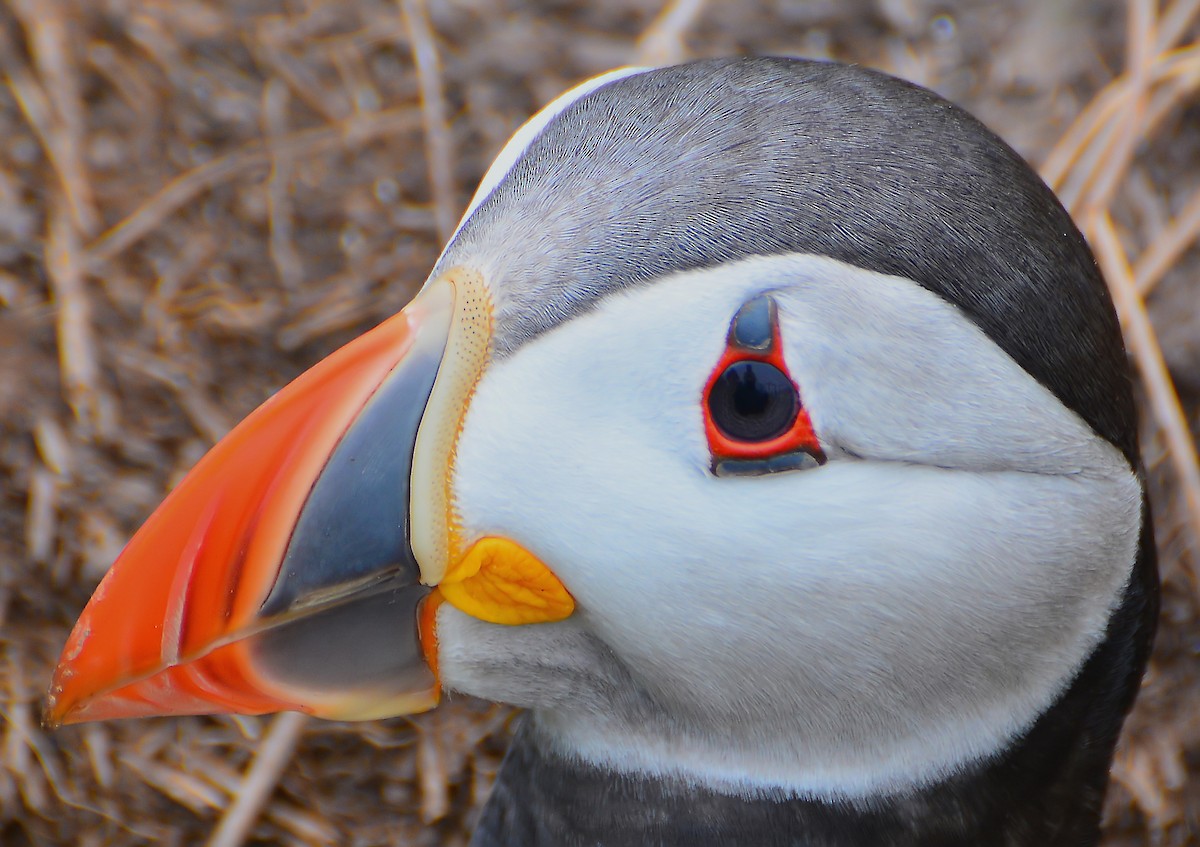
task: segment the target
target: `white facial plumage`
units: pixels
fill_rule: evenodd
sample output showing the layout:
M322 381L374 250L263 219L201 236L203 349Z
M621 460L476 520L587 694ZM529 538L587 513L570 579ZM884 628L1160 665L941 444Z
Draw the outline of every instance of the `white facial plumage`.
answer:
M677 774L734 790L846 798L910 790L998 751L1051 704L1098 642L1135 559L1140 525L1141 487L1124 457L1022 369L957 308L915 283L807 254L758 257L670 276L610 294L589 310L530 340L486 369L473 395L458 445L451 487L466 536L503 535L530 549L559 576L578 601L577 613L566 622L510 628L478 622L447 606L439 612L439 655L445 687L534 708L539 727L562 751L621 769ZM786 359L829 461L824 467L752 477L714 477L703 425L703 387L722 353L731 319L745 302L766 291L775 298Z

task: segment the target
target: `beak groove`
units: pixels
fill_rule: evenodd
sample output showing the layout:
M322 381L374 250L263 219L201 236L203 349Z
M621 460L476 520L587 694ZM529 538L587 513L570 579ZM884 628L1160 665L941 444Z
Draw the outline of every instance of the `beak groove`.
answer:
M100 584L69 638L49 689L45 719L48 725L136 715L300 710L327 717L366 717L422 710L437 702L437 688L416 629L417 606L428 593L408 543L411 463L419 426L445 352L455 311L455 290L450 283L434 282L410 307L326 358L268 400L212 448L138 531Z
M405 310L326 358L266 401L206 454L132 538L89 601L68 640L50 686L44 717L46 726L134 716L299 710L325 718L366 719L423 711L438 703L436 614L443 601L488 622L513 625L561 620L574 612L574 600L554 574L531 553L512 540L489 536L466 543L452 493L456 447L472 395L489 358L492 328L491 301L480 273L455 267L431 282Z

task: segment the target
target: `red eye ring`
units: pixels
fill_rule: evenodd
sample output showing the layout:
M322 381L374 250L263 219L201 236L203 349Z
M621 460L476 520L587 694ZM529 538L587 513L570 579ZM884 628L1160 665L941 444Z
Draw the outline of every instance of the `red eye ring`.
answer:
M714 469L732 462L748 462L763 466L757 472L803 466L794 462L784 462L777 468L762 464L779 457L806 454L819 464L824 464L825 457L814 431L811 420L801 401L799 388L790 374L782 354L782 342L773 302L768 304L770 308L770 343L752 346L739 341L737 330L741 314L754 307L762 315L761 297L744 306L732 323L726 349L718 361L705 385L702 404L705 429ZM767 423L768 430L779 433L766 437L739 438L731 434L714 419L714 390L718 390L717 405L722 404L730 389L718 385L724 375L728 380L735 372L754 380L754 375L768 376L773 372L772 397L781 397L780 402L787 402L780 393L782 382L790 389L792 406L774 408L775 418L784 417ZM743 363L765 363L771 370L763 368L730 370Z

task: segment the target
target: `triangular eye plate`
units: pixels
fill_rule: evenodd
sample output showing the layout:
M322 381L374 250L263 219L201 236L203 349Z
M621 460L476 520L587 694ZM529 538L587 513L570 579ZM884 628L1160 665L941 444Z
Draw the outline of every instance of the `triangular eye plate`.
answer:
M745 303L739 310L732 321L727 341L728 345L745 351L754 352L769 353L775 345L778 328L778 312L774 299L768 295L761 295Z
M811 468L825 463L825 457L801 399L800 389L789 373L783 352L776 302L766 293L747 301L732 319L725 349L705 385L702 405L707 439L712 459L711 470L716 475L758 475Z

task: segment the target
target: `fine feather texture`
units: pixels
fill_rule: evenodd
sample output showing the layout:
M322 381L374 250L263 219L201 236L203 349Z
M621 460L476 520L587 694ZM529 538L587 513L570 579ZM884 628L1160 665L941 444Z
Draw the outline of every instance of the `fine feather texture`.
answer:
M869 69L801 60L760 58L711 60L635 74L605 84L570 105L547 124L462 226L432 275L458 264L481 267L492 286L497 318L496 351L501 356L619 289L645 284L674 271L712 266L747 256L798 252L829 256L862 268L911 279L958 306L1023 367L1135 463L1133 407L1117 322L1105 284L1082 237L1053 195L1013 150L974 118L931 92Z
M821 257L789 255L752 259L672 277L613 296L492 365L480 381L460 438L453 491L468 536L498 535L521 543L552 569L576 598L580 625L610 648L649 702L631 710L580 683L576 702L540 702L541 673L511 679L503 692L478 683L475 666L505 662L511 630L479 628L470 636L470 665L442 658L443 682L478 696L547 709L542 725L555 729L564 750L626 770L680 774L731 790L766 788L829 798L897 793L925 785L1004 747L1054 701L1098 642L1134 561L1140 524L1141 486L1122 456L1019 367L958 309L917 285ZM738 306L765 291L778 302L782 344L829 463L814 469L738 479L713 477L700 408L702 390ZM547 665L578 674L570 648L546 645Z
M619 77L558 108L473 207L434 272L461 263L482 269L496 305L495 357L469 413L456 468L459 505L471 530L514 534L556 569L581 602L572 622L502 634L445 609L439 619L446 684L535 708L504 766L476 844L1063 844L1093 844L1112 746L1146 660L1156 605L1151 527L1138 477L1133 408L1115 314L1088 248L1053 195L1008 147L974 119L929 92L874 72L827 63L760 59L702 62ZM719 481L747 488L707 489L695 386L742 298L770 289L788 311L789 360L831 463L811 472L788 536L771 510L801 489L787 477ZM641 307L672 285L683 289L639 323ZM762 266L800 260L797 286ZM886 307L889 279L914 311ZM610 322L587 343L577 334L591 319Z

